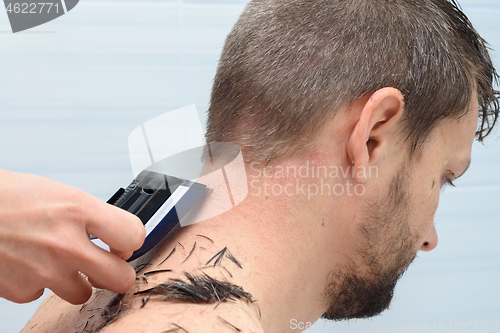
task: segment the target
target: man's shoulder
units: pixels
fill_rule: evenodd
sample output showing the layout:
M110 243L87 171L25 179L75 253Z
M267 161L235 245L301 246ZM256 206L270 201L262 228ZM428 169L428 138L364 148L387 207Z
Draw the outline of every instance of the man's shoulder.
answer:
M66 332L73 331L94 333L159 332L185 333L238 332L264 333L260 318L260 312L256 303L243 299L227 299L221 302L209 303L197 303L167 299L163 295L149 296L135 295L131 292L127 295L118 295L110 292L95 290L93 298L83 305L71 305L52 294L46 298L23 332Z
M264 330L258 317L258 313L253 309L253 305L238 300L215 304L196 304L171 301L163 301L159 299L151 299L144 304L129 310L124 313L112 323L103 328L102 333L129 332L173 332L177 333L196 332L200 333L205 332L243 332L264 333Z

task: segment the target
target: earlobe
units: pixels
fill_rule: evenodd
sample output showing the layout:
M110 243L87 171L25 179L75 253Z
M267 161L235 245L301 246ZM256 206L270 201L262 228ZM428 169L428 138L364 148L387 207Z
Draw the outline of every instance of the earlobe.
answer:
M399 123L402 118L404 110L404 98L401 92L394 88L382 88L374 93L363 106L348 142L348 155L353 164L354 170L354 177L357 182L363 184L367 182L366 173L370 166L376 165L381 157L386 151L394 148L399 136Z

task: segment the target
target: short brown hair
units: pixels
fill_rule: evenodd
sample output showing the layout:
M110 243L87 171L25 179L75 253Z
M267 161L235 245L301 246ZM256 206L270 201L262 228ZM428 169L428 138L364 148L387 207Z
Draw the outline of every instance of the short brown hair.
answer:
M480 141L490 133L497 120L499 109L499 93L492 88L498 77L490 59L486 42L481 38L454 0L254 0L249 3L227 38L214 81L209 110L207 140L234 142L244 149L247 161L267 161L302 151L314 133L339 110L347 108L357 99L384 87L395 87L403 93L405 100L405 116L403 130L413 153L419 149L427 136L443 119L460 117L468 111L473 91L477 89L480 106L480 124L477 137Z

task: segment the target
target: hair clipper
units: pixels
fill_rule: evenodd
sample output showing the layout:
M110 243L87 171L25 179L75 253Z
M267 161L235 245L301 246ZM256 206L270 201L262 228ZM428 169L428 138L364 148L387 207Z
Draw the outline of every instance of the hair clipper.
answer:
M151 171L144 170L131 182L126 189L121 188L106 202L123 209L139 217L146 229L146 238L141 248L134 252L127 261L135 260L148 252L170 232L189 211L189 210L199 202L210 188L202 184L187 180ZM109 251L109 246L98 238L91 236L92 242L102 248Z

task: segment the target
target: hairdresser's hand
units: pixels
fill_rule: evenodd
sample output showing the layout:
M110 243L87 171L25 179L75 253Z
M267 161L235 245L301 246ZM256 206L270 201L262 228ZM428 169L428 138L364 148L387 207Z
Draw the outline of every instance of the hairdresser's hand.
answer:
M119 293L127 292L132 286L135 280L135 271L124 259L128 259L134 251L141 247L145 237L145 229L137 217L118 208L102 202L78 189L37 176L21 174L0 170L0 297L19 303L29 302L41 297L44 288L49 288L60 297L74 304L80 304L88 300L92 292L91 285L79 272L88 276L95 285ZM111 247L113 253L100 249L89 240L89 234L95 235Z

